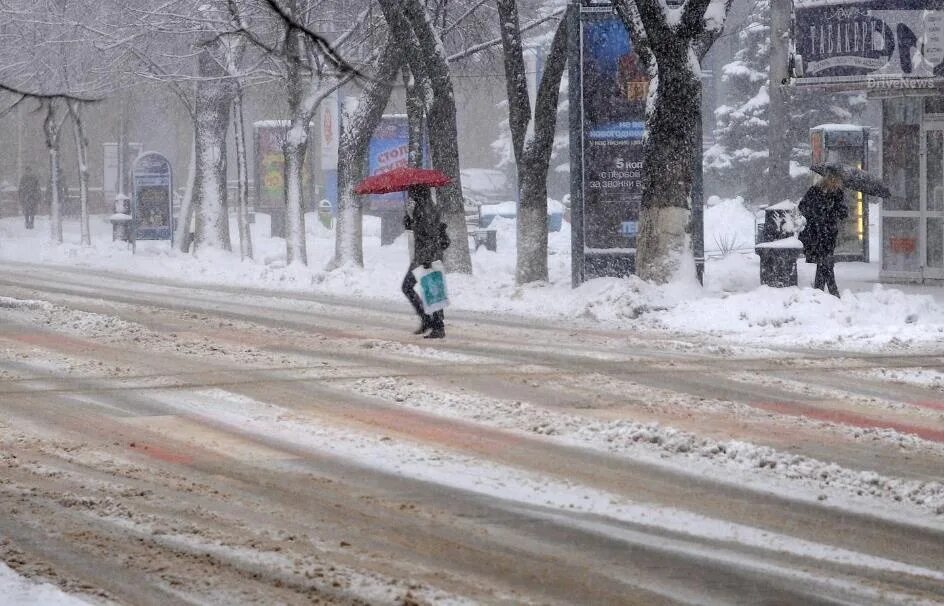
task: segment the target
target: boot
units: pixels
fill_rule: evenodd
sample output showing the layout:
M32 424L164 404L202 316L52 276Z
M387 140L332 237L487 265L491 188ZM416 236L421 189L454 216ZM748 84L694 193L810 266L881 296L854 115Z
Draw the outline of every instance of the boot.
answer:
M420 335L425 333L433 329L433 325L431 319L428 315L424 315L422 319L420 327L415 330L413 334Z
M433 328L429 334L425 335L424 338L429 339L441 339L445 337L445 332L444 327L436 327L438 328Z

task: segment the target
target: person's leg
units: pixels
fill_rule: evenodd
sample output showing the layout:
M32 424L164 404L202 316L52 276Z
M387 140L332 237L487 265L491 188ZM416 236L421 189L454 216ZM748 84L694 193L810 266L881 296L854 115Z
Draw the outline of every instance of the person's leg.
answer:
M816 264L816 269L813 288L816 289L825 290L825 263L821 262Z
M825 264L825 282L829 293L836 297L840 297L839 291L836 282L834 270L834 263L830 262Z
M430 318L424 312L422 301L418 294L413 290L416 283L416 279L411 270L408 270L405 276L401 287L402 291L421 320L421 326L415 331L416 335L425 332L431 328Z
M442 338L445 336L444 321L444 311L441 310L433 313L430 317L431 331L425 338Z

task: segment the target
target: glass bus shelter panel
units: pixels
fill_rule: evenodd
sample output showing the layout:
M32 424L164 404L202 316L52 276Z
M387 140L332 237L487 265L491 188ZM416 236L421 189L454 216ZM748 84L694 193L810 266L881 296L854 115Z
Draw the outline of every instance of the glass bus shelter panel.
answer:
M839 256L861 256L863 252L863 242L865 235L865 226L867 222L866 205L865 197L859 192L845 191L845 201L849 210L849 217L840 227L835 254Z
M944 269L944 218L941 217L927 218L927 267L937 269Z
M865 196L860 193L846 189L845 194L845 202L849 210L849 214L845 222L840 227L835 253L840 259L849 260L867 260L867 244L865 240L867 232L868 216L868 210ZM826 154L826 161L830 163L838 163L862 169L867 169L865 162L865 146L844 146L827 149Z
M921 272L919 237L920 219L916 217L887 217L883 219L882 270L892 272Z
M920 125L890 125L886 124L884 131L883 176L893 196L883 201L884 211L912 211L916 212L920 210L920 168L918 152L920 148Z
M944 130L931 130L926 132L926 165L927 211L939 211L944 210Z

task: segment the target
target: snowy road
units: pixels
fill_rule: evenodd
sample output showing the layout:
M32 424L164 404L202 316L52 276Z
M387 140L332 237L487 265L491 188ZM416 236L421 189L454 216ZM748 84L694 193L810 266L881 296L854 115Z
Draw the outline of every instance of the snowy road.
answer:
M409 335L414 323L402 305L176 285L96 272L2 263L0 267L0 560L22 575L51 583L90 602L141 604L322 603L797 604L944 603L944 352L876 355L721 347L701 337L659 332L610 331L461 313L449 314L449 339L433 344Z

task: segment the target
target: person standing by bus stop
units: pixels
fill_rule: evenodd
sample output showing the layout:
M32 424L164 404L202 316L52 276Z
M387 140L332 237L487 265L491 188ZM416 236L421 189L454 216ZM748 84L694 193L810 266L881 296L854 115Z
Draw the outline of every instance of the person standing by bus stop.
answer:
M849 210L845 202L842 177L837 171L827 171L820 182L810 188L799 203L798 210L806 218L806 227L797 235L801 242L807 262L816 264L814 288L826 291L838 298L839 294L834 271L834 255L841 224L849 215Z
M37 177L30 166L27 166L19 182L18 196L24 218L26 229L30 230L34 229L34 221L37 208L42 198L42 194L39 181Z

